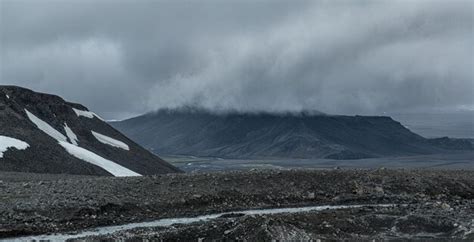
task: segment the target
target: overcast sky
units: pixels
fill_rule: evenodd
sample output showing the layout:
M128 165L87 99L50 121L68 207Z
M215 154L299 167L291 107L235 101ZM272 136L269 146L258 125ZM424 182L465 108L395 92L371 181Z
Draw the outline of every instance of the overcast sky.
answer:
M173 108L183 106L198 106L216 110L261 111L287 111L316 110L337 114L381 114L385 112L407 112L415 110L439 110L474 109L474 74L473 45L474 1L416 0L396 1L353 1L247 0L145 1L68 1L0 0L0 69L0 84L14 84L40 91L58 94L71 101L80 102L109 119L122 118L161 108Z

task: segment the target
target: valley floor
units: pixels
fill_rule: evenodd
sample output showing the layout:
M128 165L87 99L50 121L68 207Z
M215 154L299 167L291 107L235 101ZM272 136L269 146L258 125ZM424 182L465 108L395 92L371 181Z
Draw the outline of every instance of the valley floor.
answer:
M127 230L117 230L108 235L90 234L89 240L106 239L135 239L140 238L174 240L184 240L249 239L253 240L292 239L331 239L350 238L357 239L400 238L443 238L474 239L474 171L461 170L340 169L336 170L260 170L158 175L160 176L122 178L35 174L0 172L0 237L9 240L23 236L78 232L98 227L150 221L166 218L191 217L252 209L285 208L330 205L368 205L363 206L285 213L267 214L236 212L216 217L210 220L164 226L153 226L145 228L129 226ZM370 205L391 204L388 206L372 206Z
M336 167L348 169L370 169L383 167L393 169L407 168L412 169L432 169L455 170L463 169L474 170L474 151L453 151L449 153L439 154L408 156L375 158L351 160L313 159L283 158L243 159L229 159L214 157L202 157L179 155L168 155L160 154L159 156L163 158L182 170L188 172L199 172L218 171L235 170L266 169L279 169L300 168L323 169L330 169Z

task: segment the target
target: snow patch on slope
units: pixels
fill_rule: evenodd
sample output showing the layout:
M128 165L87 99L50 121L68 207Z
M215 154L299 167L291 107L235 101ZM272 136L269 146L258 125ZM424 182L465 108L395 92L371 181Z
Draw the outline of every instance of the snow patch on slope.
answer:
M70 143L68 143L67 138L47 123L37 117L25 109L29 119L34 123L37 127L48 135L57 140L58 142L68 153L77 158L98 166L102 168L110 173L115 176L141 176L141 175L126 168L112 161L106 159L90 151Z
M67 138L63 134L59 132L47 123L37 117L25 109L26 113L28 117L39 129L58 141L62 141L67 142Z
M67 123L64 123L64 128L67 136L70 142L71 143L77 146L78 144L78 140L77 135L69 128L71 127L68 127Z
M82 117L80 116L86 117L91 119L95 117L103 121L105 120L103 119L98 115L92 112L88 111L81 110L73 108L72 108L74 112L75 112L78 117Z
M9 149L10 148L15 148L19 150L24 150L29 147L29 144L23 141L5 136L0 135L0 158L3 158L3 153Z
M115 176L141 176L141 175L126 168L117 164L98 155L92 152L78 146L65 142L59 142L60 145L66 149L66 151L75 157L90 163L98 166L102 168Z
M98 133L94 131L91 131L93 135L99 142L115 147L123 149L128 151L130 150L128 145L121 141L117 140L105 135Z

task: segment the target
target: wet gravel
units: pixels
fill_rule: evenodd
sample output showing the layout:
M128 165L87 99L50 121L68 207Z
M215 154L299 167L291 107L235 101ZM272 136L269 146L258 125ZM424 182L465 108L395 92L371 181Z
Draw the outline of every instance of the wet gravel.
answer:
M164 228L151 228L113 235L108 238L155 238L168 240L211 239L292 239L291 235L312 238L383 238L413 236L470 238L472 232L474 215L474 171L412 170L397 170L378 169L374 170L257 170L233 172L174 174L144 177L119 178L59 175L44 175L20 173L0 173L0 237L6 238L25 235L73 231L94 227L155 220L161 218L193 216L214 213L259 208L290 207L318 205L359 204L375 204L388 203L409 205L395 208L359 208L286 215L242 216L223 218L210 222Z
M430 241L435 239L449 240L454 239L472 241L474 237L474 227L472 203L446 207L445 203L435 203L427 202L425 203L382 208L378 207L369 207L309 212L294 214L255 215L239 216L228 218L221 218L206 222L198 222L187 225L177 225L169 227L139 228L123 231L108 235L100 236L93 236L72 240L89 241L131 241L144 240L185 241L224 241L228 240L255 241L306 241L352 239L357 240L423 239Z

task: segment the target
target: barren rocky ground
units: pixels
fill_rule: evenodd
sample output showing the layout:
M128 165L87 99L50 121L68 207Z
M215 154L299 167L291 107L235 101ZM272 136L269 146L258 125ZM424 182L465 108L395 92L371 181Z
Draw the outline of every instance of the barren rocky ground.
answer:
M474 239L474 171L450 170L405 170L373 169L369 170L260 170L207 173L172 174L155 176L122 178L16 173L0 173L0 237L7 238L29 235L75 231L102 226L148 221L164 218L185 217L249 209L327 205L378 204L398 204L393 207L370 207L317 211L291 214L249 215L235 214L209 221L168 227L140 228L99 237L92 237L88 239L131 239L144 238L174 240L260 239L265 240L278 239L359 238L445 238Z
M197 222L192 224L167 227L139 228L118 232L110 235L100 236L90 236L79 240L95 241L114 240L118 239L132 241L140 239L147 239L152 240L161 239L166 241L171 240L179 240L186 241L190 240L203 241L231 240L270 241L278 240L283 241L305 241L323 239L421 239L429 240L438 239L463 239L471 241L474 239L472 215L472 204L456 205L452 207L446 203L428 203L384 208L370 207L347 209L329 210L291 214L263 215L254 215L242 216L238 214L234 217L221 218L208 222Z

